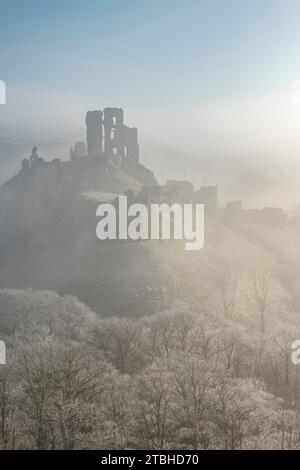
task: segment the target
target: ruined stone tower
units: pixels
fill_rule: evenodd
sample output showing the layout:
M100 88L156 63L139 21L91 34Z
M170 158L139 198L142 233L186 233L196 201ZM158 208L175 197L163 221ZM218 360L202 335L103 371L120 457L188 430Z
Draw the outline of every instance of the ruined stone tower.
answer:
M87 140L87 150L89 158L94 158L101 157L102 153L103 127L102 118L103 114L102 111L88 111L86 115Z
M89 111L86 116L87 134L87 140L88 156L93 158L103 156L113 159L118 166L122 166L123 160L139 163L139 154L138 133L136 128L130 128L124 124L124 113L122 108L105 108L104 111ZM103 134L104 136L104 147L103 144Z
M202 186L198 192L197 190L194 194L194 202L204 204L205 213L210 216L215 216L217 211L217 196L218 188L215 186Z

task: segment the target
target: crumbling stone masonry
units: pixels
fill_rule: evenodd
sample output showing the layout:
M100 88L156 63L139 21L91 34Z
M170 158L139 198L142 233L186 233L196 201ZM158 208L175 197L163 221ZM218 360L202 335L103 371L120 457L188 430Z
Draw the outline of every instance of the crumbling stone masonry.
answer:
M122 108L105 108L104 111L89 111L86 116L87 136L87 145L88 155L90 158L107 157L113 159L118 166L122 166L124 158L129 159L139 164L139 154L138 133L136 128L130 128L124 124L124 113Z

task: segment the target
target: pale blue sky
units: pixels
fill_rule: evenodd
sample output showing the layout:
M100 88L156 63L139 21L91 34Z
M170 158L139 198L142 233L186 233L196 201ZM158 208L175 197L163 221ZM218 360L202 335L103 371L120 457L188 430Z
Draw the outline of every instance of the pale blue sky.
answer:
M75 93L88 96L99 95L99 90L109 98L131 100L138 103L172 107L197 101L216 99L238 99L243 95L251 95L283 87L291 77L300 76L300 2L296 0L205 0L79 0L0 0L0 69L2 77L12 87L18 86Z

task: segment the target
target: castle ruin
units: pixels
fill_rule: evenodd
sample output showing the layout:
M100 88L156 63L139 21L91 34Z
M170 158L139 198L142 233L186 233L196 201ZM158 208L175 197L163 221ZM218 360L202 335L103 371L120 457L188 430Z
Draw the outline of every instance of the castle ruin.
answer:
M86 116L87 138L87 149L88 157L92 159L99 158L103 158L112 159L120 168L125 158L139 164L139 154L138 133L136 128L130 128L124 124L124 113L122 108L105 108L104 111L88 111Z

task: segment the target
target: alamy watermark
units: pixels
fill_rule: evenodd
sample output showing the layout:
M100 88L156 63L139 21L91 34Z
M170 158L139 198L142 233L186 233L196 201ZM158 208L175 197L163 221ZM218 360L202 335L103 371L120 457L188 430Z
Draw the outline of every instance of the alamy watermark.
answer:
M6 346L4 341L0 340L0 365L5 365L6 363Z
M117 206L111 203L102 203L97 207L96 215L101 218L97 225L96 232L98 240L172 240L185 240L185 250L189 251L202 250L204 243L204 204L185 204L181 205L176 203L170 205L166 203L145 205L140 203L134 203L128 206L127 196L119 196Z
M6 83L2 80L0 80L0 104L5 105L6 103Z
M294 340L291 346L292 353L291 351L291 360L294 366L295 365L299 365L300 363L300 340Z

